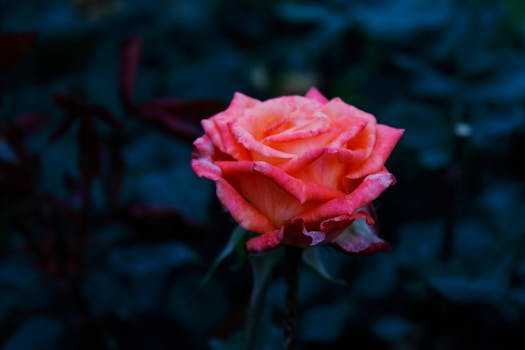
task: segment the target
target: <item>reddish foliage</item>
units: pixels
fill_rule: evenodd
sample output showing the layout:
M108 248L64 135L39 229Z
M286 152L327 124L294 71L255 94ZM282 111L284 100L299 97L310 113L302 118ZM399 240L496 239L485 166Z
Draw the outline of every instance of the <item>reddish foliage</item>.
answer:
M143 39L137 35L127 40L121 48L119 67L119 93L123 104L126 109L140 118L149 122L170 134L186 141L191 142L200 135L201 131L200 124L200 120L205 118L222 110L227 106L221 101L203 100L185 100L177 98L154 98L138 104L133 100L133 94L137 78L139 64L142 51Z
M136 82L138 69L143 43L142 37L138 36L133 36L122 45L120 56L119 75L119 93L126 108L131 108L133 99L133 94Z
M35 32L22 32L18 33L12 33L0 35L0 71L8 67L28 54L32 50L36 43L37 35Z

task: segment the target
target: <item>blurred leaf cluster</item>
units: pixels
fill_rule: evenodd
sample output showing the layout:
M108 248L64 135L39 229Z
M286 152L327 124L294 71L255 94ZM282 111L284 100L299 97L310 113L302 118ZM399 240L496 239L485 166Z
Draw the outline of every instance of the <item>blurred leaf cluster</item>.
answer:
M239 349L253 276L243 257L226 260L203 288L199 286L210 263L226 243L234 224L215 199L212 185L196 177L190 169L191 140L200 133L199 120L219 111L237 90L262 99L284 94L302 94L313 84L329 97L338 97L376 115L380 122L407 129L388 165L399 182L376 203L383 237L391 243L391 251L370 256L350 257L321 247L307 254L309 263L302 266L300 284L300 349L366 348L371 349L522 349L525 323L525 6L518 0L367 0L343 1L124 0L0 1L0 343L7 349ZM276 264L257 331L257 349L272 349L280 346L284 288L281 265ZM308 268L323 261L321 275ZM333 284L323 278L329 275L344 283Z

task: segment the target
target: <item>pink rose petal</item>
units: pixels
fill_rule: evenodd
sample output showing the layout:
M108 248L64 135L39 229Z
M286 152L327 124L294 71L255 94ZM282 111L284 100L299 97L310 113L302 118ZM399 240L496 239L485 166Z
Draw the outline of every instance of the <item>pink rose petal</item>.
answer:
M387 188L394 183L395 180L393 175L387 172L382 172L368 175L354 191L347 195L334 199L302 213L300 216L306 223L319 222L326 219L344 215L351 215L358 209L366 205L374 200Z
M324 103L328 102L328 100L319 90L314 87L311 87L306 94L305 97L312 99L324 104Z
M354 167L345 175L349 178L354 179L359 178L368 174L376 172L383 168L386 161L397 143L403 134L404 130L390 127L379 123L376 128L376 141L374 146L372 152L365 162L357 167Z
M232 215L239 225L248 230L259 233L263 233L273 231L275 228L268 218L262 214L240 195L229 183L222 179L218 179L217 182L217 187L216 192L219 199L224 206Z

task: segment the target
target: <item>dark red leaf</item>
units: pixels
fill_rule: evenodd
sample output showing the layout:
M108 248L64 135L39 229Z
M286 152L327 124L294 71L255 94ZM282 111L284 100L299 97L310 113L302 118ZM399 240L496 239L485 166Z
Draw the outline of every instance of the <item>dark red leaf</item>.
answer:
M123 131L123 124L117 119L105 108L101 106L90 106L89 109L90 113L95 116L102 120L114 128L119 131Z
M47 123L48 119L46 116L40 114L30 113L25 113L17 116L12 125L9 126L0 131L0 137L4 138L9 144L19 159L23 159L27 157L27 153L24 141L26 136L32 132L36 131Z
M87 108L84 104L69 96L60 94L55 94L54 96L53 94L53 99L56 105L60 107L66 111L73 113L79 113L86 112L86 108Z
M0 160L0 174L7 180L9 184L17 188L17 189L26 190L31 187L31 182L26 168L22 165L12 162L5 160Z
M66 131L70 128L73 123L75 119L73 115L68 115L59 125L55 130L50 136L48 140L49 143L52 143L56 141L65 134Z
M140 59L143 43L142 37L138 36L133 36L125 42L122 46L120 54L119 71L119 92L124 105L129 108L133 106L133 95L135 87Z
M63 184L69 195L74 196L78 195L79 189L79 185L77 179L70 174L67 173L62 176Z
M113 149L109 151L109 171L108 175L105 180L104 184L108 200L111 206L115 207L117 203L118 197L121 191L125 171L125 167L124 162L120 153L120 149Z
M166 97L168 98L157 98L149 100L144 104L146 105L163 110L173 115L198 123L203 119L205 119L215 114L224 110L227 106L224 102L215 100L188 100Z
M0 70L4 69L25 56L29 53L36 43L37 33L33 32L23 32L19 33L12 33L0 35Z
M59 198L52 195L45 195L40 197L41 202L47 207L59 213L70 220L72 222L77 224L81 222L81 217L77 210L72 207L65 201Z
M6 141L7 139L9 145L14 152L20 161L21 160L25 159L28 157L28 153L23 139L23 133L12 131L6 135Z
M180 219L181 217L180 213L176 209L161 206L147 205L136 205L129 208L129 212L130 216L136 219L158 219L169 218Z
M145 224L153 226L158 225L165 225L172 226L183 225L189 228L197 228L199 225L180 214L178 210L171 208L158 205L135 205L125 209L124 215L133 222L139 224Z
M17 116L14 121L14 129L22 133L30 133L35 131L41 128L47 124L49 120L48 117L41 114L33 113L27 112L29 113L24 113Z
M93 177L97 176L100 170L100 146L98 134L95 127L93 119L89 117L81 119L78 131L79 163L79 169L86 183L90 183Z
M23 239L27 250L30 252L34 263L39 266L42 264L43 256L43 252L40 250L35 238L31 233L26 223L23 218L19 217L15 217L13 220L16 228L16 231L19 232Z
M138 114L145 119L153 123L165 131L175 136L175 137L183 139L187 141L192 142L203 133L202 132L199 126L194 123L189 122L179 118L169 112L168 112L147 103L142 105L138 109Z

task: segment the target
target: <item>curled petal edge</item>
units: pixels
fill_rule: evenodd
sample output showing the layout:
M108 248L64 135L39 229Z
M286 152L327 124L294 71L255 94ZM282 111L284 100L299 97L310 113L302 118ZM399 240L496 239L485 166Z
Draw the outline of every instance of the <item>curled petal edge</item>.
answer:
M295 218L281 228L270 231L252 238L246 242L247 250L258 252L277 247L282 244L295 246L303 248L314 246L323 243L329 243L336 242L337 237L341 234L357 220L361 220L368 225L373 225L374 221L370 215L365 211L361 211L351 215L345 215L323 221L319 226L320 230L308 230L305 225L304 221L300 218Z
M352 179L356 179L368 174L378 171L382 168L396 145L403 134L405 130L393 128L379 123L376 127L376 139L375 144L370 155L359 167L349 172L346 176Z
M191 166L193 170L198 176L207 178L211 180L217 181L221 176L221 170L218 166L213 163L212 158L215 152L214 146L208 136L204 135L205 136L200 137L194 141L194 150L192 156Z
M357 219L331 242L332 246L347 253L370 254L379 251L387 250L389 247L388 243L378 237L375 226L370 224L364 219Z
M329 218L338 217L342 215L348 215L355 212L360 208L365 206L377 198L382 192L395 183L395 179L393 175L387 171L384 171L366 176L357 188L348 195L331 200L300 215L307 225L310 223L320 222Z

